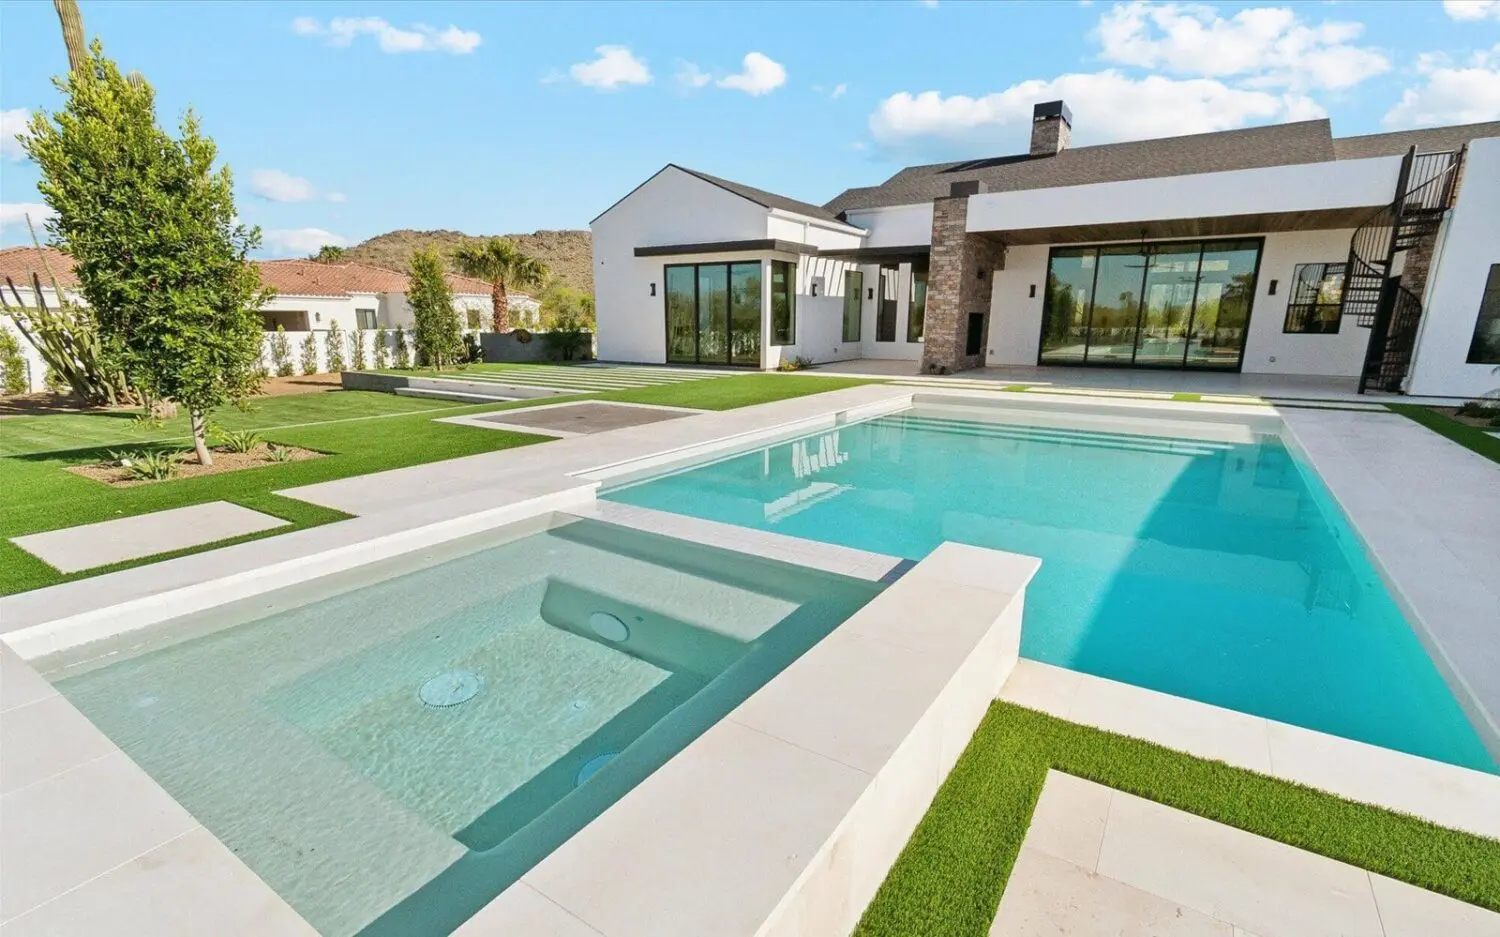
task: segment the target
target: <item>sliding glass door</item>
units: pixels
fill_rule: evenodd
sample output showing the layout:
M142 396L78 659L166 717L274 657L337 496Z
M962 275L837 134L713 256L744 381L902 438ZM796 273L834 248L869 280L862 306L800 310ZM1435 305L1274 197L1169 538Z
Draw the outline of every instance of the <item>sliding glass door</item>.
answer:
M667 361L673 363L729 364L759 366L761 337L761 264L757 261L748 262L692 265L669 265L665 267L665 317Z
M1038 363L1238 370L1241 361L1261 247L1257 239L1054 249L1050 258Z

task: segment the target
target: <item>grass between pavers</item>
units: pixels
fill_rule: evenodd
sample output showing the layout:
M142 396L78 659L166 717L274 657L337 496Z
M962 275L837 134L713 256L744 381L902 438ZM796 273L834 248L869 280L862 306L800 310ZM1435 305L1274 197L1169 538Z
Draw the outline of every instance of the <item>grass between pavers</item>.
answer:
M838 389L863 381L750 374L715 381L477 405L399 397L375 392L349 391L259 399L248 412L228 408L215 414L216 422L230 429L255 428L267 441L327 452L324 458L119 489L63 470L68 466L103 461L111 449L184 448L189 440L174 433L175 425L142 431L121 413L63 414L0 420L0 436L12 453L0 461L0 596L345 519L346 514L272 493L287 488L546 441L549 437L436 422L437 418L589 399L611 399L716 410L735 408ZM223 499L292 522L288 526L174 552L65 575L8 541L12 537ZM715 384L711 395L697 390Z
M1049 767L1493 910L1500 910L1500 842L1436 826L1421 820L1126 737L1071 723L1005 702L995 702L861 920L853 937L984 937L988 933Z
M1463 423L1424 405L1387 403L1387 408L1410 419L1496 463L1500 463L1500 439L1487 433L1483 430Z

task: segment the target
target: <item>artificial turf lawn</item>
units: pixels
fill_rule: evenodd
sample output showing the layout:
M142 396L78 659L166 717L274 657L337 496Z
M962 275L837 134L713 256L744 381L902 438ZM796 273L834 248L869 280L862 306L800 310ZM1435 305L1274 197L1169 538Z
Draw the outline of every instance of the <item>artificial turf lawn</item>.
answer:
M323 458L119 489L63 470L66 466L104 461L112 449L183 448L190 444L177 420L160 429L137 426L132 414L119 411L0 419L0 424L0 562L0 596L346 518L344 513L273 494L276 490L546 441L549 437L436 422L434 418L594 398L614 399L721 410L832 390L859 382L840 379L753 374L604 394L583 394L492 404L467 405L371 392L345 391L257 399L248 411L226 408L213 412L213 421L226 429L257 429L265 440L326 452ZM290 521L292 525L181 551L64 575L8 541L12 537L222 499Z
M1500 910L1500 843L1378 808L1353 803L1326 793L1069 722L1004 702L995 702L863 916L853 937L986 937L1049 767L1493 910Z
M1417 422L1453 441L1495 462L1500 463L1500 439L1485 432L1481 429L1465 424L1429 407L1421 405L1387 403L1388 408Z

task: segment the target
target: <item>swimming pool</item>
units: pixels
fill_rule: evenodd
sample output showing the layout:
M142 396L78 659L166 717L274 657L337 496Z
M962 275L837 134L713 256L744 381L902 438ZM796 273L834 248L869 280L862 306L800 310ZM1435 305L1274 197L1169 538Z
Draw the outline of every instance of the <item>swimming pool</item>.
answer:
M65 696L324 935L446 934L877 594L879 585L592 521L553 516L225 606L35 662Z
M1471 768L1496 772L1495 764L1326 489L1275 433L1250 423L1154 422L919 404L911 409L784 442L604 492L606 499L916 559L946 539L1037 556L1044 561L1028 592L1021 653L1029 658Z

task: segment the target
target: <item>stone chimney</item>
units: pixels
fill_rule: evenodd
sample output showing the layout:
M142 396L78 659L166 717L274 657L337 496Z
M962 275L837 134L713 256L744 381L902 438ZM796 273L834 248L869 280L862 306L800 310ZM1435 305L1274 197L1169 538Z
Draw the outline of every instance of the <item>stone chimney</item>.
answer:
M1038 104L1034 107L1030 149L1030 156L1051 156L1068 147L1070 143L1071 121L1071 112L1062 100Z

